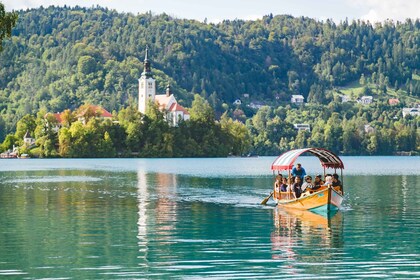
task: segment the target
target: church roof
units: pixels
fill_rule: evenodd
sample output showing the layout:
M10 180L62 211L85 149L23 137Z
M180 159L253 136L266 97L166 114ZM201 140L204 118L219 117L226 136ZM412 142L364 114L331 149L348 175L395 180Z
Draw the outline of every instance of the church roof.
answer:
M159 105L159 109L164 110L162 109L166 109L171 102L172 99L174 99L172 95L168 96L165 94L161 94L159 95L155 95L155 100ZM172 103L176 103L176 100L175 102Z
M189 112L182 106L177 103L173 103L169 109L170 112L176 112L180 111L184 113L185 115L189 115Z

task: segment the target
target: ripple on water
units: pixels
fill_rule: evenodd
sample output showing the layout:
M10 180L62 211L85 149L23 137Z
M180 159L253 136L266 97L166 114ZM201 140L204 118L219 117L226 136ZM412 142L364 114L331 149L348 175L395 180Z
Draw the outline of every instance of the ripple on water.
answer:
M33 177L29 177L18 179L16 179L6 180L5 183L49 183L68 182L92 182L99 181L103 180L100 178L85 176L45 176L43 177L35 176Z

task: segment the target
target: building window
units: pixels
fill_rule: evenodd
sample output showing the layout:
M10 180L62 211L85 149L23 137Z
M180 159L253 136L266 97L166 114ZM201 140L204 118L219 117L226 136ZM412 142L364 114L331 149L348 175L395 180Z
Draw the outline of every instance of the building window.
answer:
M148 84L148 88L150 88L150 90L153 86L153 85L150 81Z
M142 81L141 85L141 89L145 88L144 87L144 83Z

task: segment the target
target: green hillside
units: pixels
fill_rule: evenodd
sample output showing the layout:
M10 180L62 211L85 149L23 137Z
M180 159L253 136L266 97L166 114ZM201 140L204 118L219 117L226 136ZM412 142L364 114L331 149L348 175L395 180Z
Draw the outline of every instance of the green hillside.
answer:
M149 13L137 15L122 13L102 8L67 8L51 7L19 11L19 19L10 39L5 40L0 55L0 140L3 151L20 142L28 127L36 127L28 133L42 139L43 155L85 156L94 151L76 146L67 147L63 143L78 143L83 146L85 138L69 138L63 134L61 143L55 134L44 135L42 112L61 112L66 109L74 110L83 104L102 105L125 125L111 128L106 124L91 124L88 128L75 124L74 128L69 127L76 135L91 134L99 139L96 156L110 156L99 151L113 151L118 154L130 151L142 156L216 156L249 152L261 155L273 155L288 149L310 146L324 147L344 154L389 154L420 151L419 118L414 116L403 117L401 108L417 106L420 102L420 21L388 22L372 24L361 21L335 23L331 21L322 22L303 17L296 18L285 15L267 15L261 20L249 21L237 20L211 24ZM157 81L158 91L162 93L169 82L177 99L182 105L191 108L198 95L216 111L216 124L208 124L212 128L203 130L203 124L192 121L176 129L167 127L157 118L148 124L132 122L125 108L137 105L137 83L143 68L145 46L149 47L153 74ZM290 104L291 94L302 94L305 98L304 107ZM369 105L358 104L355 100L363 95L372 95L374 102ZM310 125L310 131L297 131L293 125L302 123ZM388 104L388 98L398 98L400 103L392 106ZM349 95L351 102L341 103L340 95ZM243 136L232 142L238 126ZM241 121L245 125L232 122L232 119ZM232 104L239 98L243 104ZM180 135L191 135L184 140Z
M18 119L27 113L32 113L42 108L51 111L61 111L67 108L75 108L86 102L104 105L109 111L118 110L130 103L135 102L137 80L142 70L142 61L146 45L150 47L153 64L161 92L169 81L174 86L175 94L188 106L192 100L192 93L198 93L209 100L218 111L223 112L221 105L225 102L230 103L248 93L251 100L288 101L291 94L302 94L311 101L324 102L326 90L359 80L361 76L370 77L374 74L392 87L396 85L403 90L410 86L414 89L410 94L418 97L420 91L417 77L420 63L420 22L409 20L404 23L385 23L375 26L361 21L336 24L330 21L320 22L309 18L285 16L265 16L262 20L250 21L225 21L219 24L207 24L192 20L176 19L164 14L158 15L147 14L133 15L100 8L66 8L50 7L19 12L19 19L11 40L4 42L4 50L0 55L0 112L13 127Z

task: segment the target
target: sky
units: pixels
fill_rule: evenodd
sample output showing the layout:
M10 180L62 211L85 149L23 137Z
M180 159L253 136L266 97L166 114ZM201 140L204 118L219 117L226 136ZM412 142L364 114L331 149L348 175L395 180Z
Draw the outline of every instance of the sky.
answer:
M47 7L51 5L60 6L78 6L90 7L98 5L122 12L130 12L134 14L150 11L157 14L165 13L178 18L196 19L200 21L219 22L225 19L238 19L253 20L272 13L273 15L284 14L295 16L305 16L321 20L331 19L338 23L346 18L350 20L357 19L369 20L370 22L385 21L383 20L403 21L407 18L420 19L420 0L292 0L174 0L55 0L0 0L6 7L7 11L31 8L36 8L42 6Z

